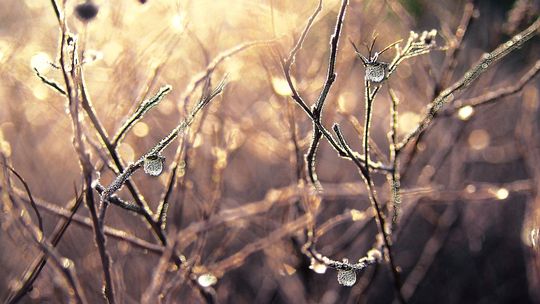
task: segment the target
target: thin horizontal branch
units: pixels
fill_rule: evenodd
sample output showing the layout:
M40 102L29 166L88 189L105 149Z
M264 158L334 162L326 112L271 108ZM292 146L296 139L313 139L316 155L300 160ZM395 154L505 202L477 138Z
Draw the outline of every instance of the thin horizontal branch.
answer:
M285 237L304 229L310 220L309 216L305 215L291 222L284 224L279 228L273 231L267 236L247 245L237 252L223 260L207 267L213 272L218 273L223 273L244 264L245 259L252 254L267 247L275 245L276 242Z
M63 208L39 198L33 197L38 208L42 209L44 211L66 219L72 218L72 221L77 224L88 229L92 229L93 227L91 219L77 214L73 214L72 211ZM109 227L110 226L104 226L104 233L111 238L126 242L138 248L152 252L161 254L164 247L160 245L154 244L134 236L124 231ZM25 202L29 203L29 200L24 195L24 191L13 186L13 192L20 197Z
M196 234L206 231L224 223L237 221L243 218L266 212L271 208L274 208L281 205L293 204L297 201L301 194L296 185L281 188L268 191L264 199L260 201L244 204L238 207L223 210L204 221L195 222L179 232L181 244L185 244L192 241Z

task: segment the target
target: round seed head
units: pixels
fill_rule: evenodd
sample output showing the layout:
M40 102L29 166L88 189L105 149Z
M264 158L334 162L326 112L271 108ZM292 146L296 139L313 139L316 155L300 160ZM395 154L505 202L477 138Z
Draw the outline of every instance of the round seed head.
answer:
M351 269L349 270L338 270L337 277L338 283L344 286L348 286L349 287L354 285L356 281L356 274L355 270Z
M387 63L377 62L371 62L366 65L365 78L367 80L371 82L378 83L382 82L385 79L387 71L388 65Z
M165 158L159 155L152 155L145 158L143 165L144 172L149 175L154 176L158 176L162 173L164 165Z
M99 8L93 1L86 1L86 2L79 4L75 7L75 11L77 18L81 20L83 22L88 22L95 18L98 14Z

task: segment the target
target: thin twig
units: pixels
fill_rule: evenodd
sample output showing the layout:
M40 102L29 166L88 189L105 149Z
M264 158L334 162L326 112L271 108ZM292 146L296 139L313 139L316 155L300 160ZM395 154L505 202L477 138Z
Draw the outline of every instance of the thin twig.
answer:
M48 254L42 254L32 265L31 269L24 273L21 286L10 299L10 303L17 303L27 294L32 287L35 281L39 276L42 270L46 264L48 259ZM50 238L52 247L56 247L70 224L76 212L82 204L82 195L76 195L76 198L72 207L70 208L69 215L66 215L65 220L61 223L58 224ZM35 204L41 208L39 201ZM12 189L16 194L18 189Z
M203 108L212 100L223 91L226 83L224 79L211 93L210 95L201 97L201 99L193 109L186 119L184 120L164 138L134 163L129 165L125 170L118 175L115 179L101 194L101 200L102 204L108 204L110 197L124 185L137 170L141 168L144 162L148 157L157 156L180 134L186 130L193 122L196 116L202 108Z
M497 89L498 90L490 90L486 93L479 96L467 99L461 100L457 100L452 107L441 112L441 116L448 116L452 115L461 109L468 106L475 108L481 106L490 104L497 101L497 100L517 93L521 91L525 86L527 84L537 76L540 74L540 60L538 60L533 67L526 72L520 79L516 84Z
M31 192L29 187L27 183L18 172L8 165L4 164L5 167L12 172L23 185L30 202L30 204L36 215L38 222L38 227L41 234L41 238L43 238L44 237L43 232L44 234L43 225L43 220L34 200Z
M375 209L379 232L382 236L387 255L390 268L393 278L396 295L400 303L406 303L400 290L401 285L398 271L394 261L390 236L386 229L386 224L381 207L377 200L373 183L370 176L369 168L364 167L358 162L355 163L365 181L368 191L370 201L374 209ZM335 123L333 129L337 136L341 144L350 155L352 151L344 138L338 125ZM369 152L367 141L367 139L364 139L364 144L366 144L365 151L367 156ZM367 118L368 113L366 113L366 129L369 129L369 122ZM369 132L365 131L365 136L369 136ZM369 96L369 89L365 89L368 96Z
M56 82L53 80L51 80L42 75L37 68L34 68L36 75L42 82L51 87L55 90L62 95L66 95L66 93L64 89Z
M105 238L99 222L94 208L92 188L91 189L93 167L90 160L84 145L81 127L79 117L79 109L80 97L77 88L79 87L78 80L80 80L81 70L78 59L78 53L76 41L68 32L65 21L61 25L60 58L60 63L65 82L70 115L73 129L73 146L78 156L80 165L82 169L86 184L86 202L92 216L93 220L96 244L100 254L102 265L105 284L104 289L104 294L108 303L115 304L112 280L110 274L110 258L105 247ZM72 58L68 63L68 58Z
M426 243L416 264L410 272L401 289L405 299L410 300L420 284L425 277L438 253L442 248L447 238L451 228L458 218L459 213L458 212L455 205L449 205L447 208L438 220L437 226L434 233Z
M491 52L484 54L480 60L470 69L465 73L463 77L451 86L440 93L429 105L426 115L414 130L405 136L405 137L398 145L396 150L400 151L412 140L427 129L432 122L439 111L444 105L454 100L456 94L460 92L468 86L490 67L491 65L517 49L524 43L534 36L540 27L540 18L539 18L526 29L513 37L513 38L501 45Z
M13 190L7 174L6 158L4 154L0 154L3 160L4 174L7 177L2 184L2 191L5 191L7 195L2 195L3 203L6 207L5 209L17 224L18 223L22 232L27 234L37 244L41 251L53 260L53 263L60 271L69 285L68 295L79 303L86 303L85 297L71 263L68 259L62 258L46 240L43 236L43 233L36 228L31 219L26 209L23 205L19 205L15 203ZM13 304L20 300L29 290L21 288L12 296L8 296L7 303Z
M392 231L396 228L400 211L401 203L401 187L399 167L399 161L396 154L397 136L398 114L398 107L399 101L395 93L389 87L388 91L391 98L391 107L390 132L388 136L390 142L389 147L390 157L390 161L392 164L393 172L386 175L389 181L392 195L392 204L391 206L393 211L392 218Z
M343 2L339 14L337 18L335 30L330 41L331 48L329 62L327 77L325 83L312 111L297 90L292 80L291 73L291 68L295 61L297 53L301 48L307 35L311 28L315 19L322 8L322 0L320 0L317 8L308 20L305 28L288 56L282 63L282 67L285 78L292 93L291 98L302 108L306 114L312 121L314 126L313 131L313 136L310 147L306 155L306 167L308 175L311 181L316 187L320 186L314 168L315 162L316 150L321 136L324 136L341 158L342 157L349 158L349 156L332 135L321 123L320 115L327 95L335 78L335 58L337 55L337 50L339 38L336 34L340 34L348 0ZM370 166L375 170L389 171L389 168L380 163L375 163L369 162ZM363 161L365 157L354 152L352 156ZM316 114L316 108L318 113Z
M117 133L113 138L112 144L115 148L128 131L151 109L159 104L163 99L170 91L172 87L167 85L160 88L160 90L152 97L140 103L140 104L135 111L124 123L120 128Z

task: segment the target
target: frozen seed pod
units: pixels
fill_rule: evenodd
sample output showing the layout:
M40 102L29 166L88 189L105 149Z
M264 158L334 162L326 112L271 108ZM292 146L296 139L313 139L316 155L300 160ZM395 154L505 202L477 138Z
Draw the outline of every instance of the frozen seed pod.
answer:
M386 78L388 69L388 63L380 62L370 62L366 64L365 79L368 81L376 83L380 83Z
M389 64L378 60L379 56L397 44L399 42L395 42L389 45L379 52L373 52L373 48L377 37L375 37L372 42L370 47L368 47L368 56L366 57L362 55L354 43L351 41L353 47L357 56L362 62L365 67L365 79L370 82L375 83L381 83L387 78L388 74L388 70Z
M87 0L86 2L79 4L75 7L75 11L77 18L84 22L88 22L95 18L97 15L99 11L99 7L91 0Z
M144 172L149 175L154 176L158 176L162 173L164 165L165 159L163 156L159 155L151 155L147 157L146 157L143 164Z
M354 269L349 269L345 270L341 269L343 270L338 270L337 277L338 283L341 285L349 287L354 285L356 282L356 273Z

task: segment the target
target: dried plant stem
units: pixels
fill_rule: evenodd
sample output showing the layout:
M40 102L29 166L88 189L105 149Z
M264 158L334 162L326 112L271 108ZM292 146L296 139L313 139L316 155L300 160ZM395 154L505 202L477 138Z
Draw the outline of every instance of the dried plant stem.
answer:
M92 178L89 174L85 176L86 186L85 193L87 206L90 211L92 221L95 232L96 243L100 252L100 256L104 271L104 277L105 281L104 290L104 294L106 298L109 303L115 303L114 292L110 269L111 260L106 250L106 241L105 234L103 230L103 221L100 222L95 205L94 201L93 190L91 186L92 182Z
M99 221L103 225L106 207L109 203L113 194L120 189L123 185L128 183L131 177L137 170L141 168L146 158L155 156L159 156L162 151L191 125L195 119L196 115L218 95L223 91L226 83L226 76L209 95L203 94L200 100L191 111L186 119L183 121L164 138L135 162L122 171L108 187L105 187L101 195L101 211ZM149 213L145 213L145 217L159 237L162 244L167 247L168 242L159 219L155 221ZM209 288L205 289L191 280L188 282L197 289L206 302L211 303L215 302L215 296L213 291ZM175 254L172 259L179 266L184 262ZM100 187L98 182L96 187Z
M320 124L323 108L328 94L336 78L335 65L339 40L348 2L348 0L343 0L337 19L335 29L330 41L330 51L327 76L322 90L312 109L313 116L315 121ZM315 159L319 142L322 136L322 132L321 131L314 122L313 129L313 137L307 154L306 155L306 159L310 181L316 186L320 188L320 186L315 169ZM319 6L323 5L320 1ZM367 165L370 162L366 162Z
M242 265L245 259L252 254L266 247L271 246L281 239L305 228L309 221L309 215L305 215L295 220L284 224L279 228L271 232L268 236L247 245L237 252L223 260L207 267L214 273L224 273L241 265Z
M373 102L375 95L372 96L370 92L370 83L367 79L365 82L365 120L363 132L363 141L364 157L365 155L364 162L364 173L367 183L371 185L371 181L370 170L368 164L370 158L369 153L369 135L371 123Z
M16 303L22 299L28 292L46 264L48 259L48 255L44 253L40 257L35 260L30 268L30 270L26 271L22 279L22 286L14 294L10 299L10 303ZM66 216L64 222L58 224L55 229L50 238L52 247L56 247L70 224L76 212L83 202L82 196L78 196L69 211L66 211ZM36 206L41 207L39 201L35 201ZM12 189L16 193L17 195L17 189Z
M89 118L100 139L107 149L117 168L121 173L124 169L121 159L115 148L112 144L107 134L94 110L88 93L86 87L81 66L80 85L80 89L82 97L82 106ZM152 213L148 205L144 200L135 186L130 180L126 180L126 185L136 204L139 208L134 207L130 204L122 204L122 201L117 199L111 199L108 201L128 210L140 213L151 227L155 234L161 241L165 241L165 236L159 226L152 219ZM100 208L99 219L100 226L103 226L106 209L106 208Z
M153 274L150 286L146 290L143 295L141 299L141 303L147 304L148 303L155 303L156 299L160 298L160 294L169 265L171 259L175 252L177 245L177 238L173 238L171 242L165 249Z
M60 65L65 84L69 109L73 131L73 145L79 159L86 185L86 203L91 213L94 220L94 228L96 244L102 261L103 273L105 283L104 290L104 294L108 303L115 303L113 286L110 271L110 258L105 247L105 237L97 219L97 215L93 206L93 198L91 184L93 167L83 141L82 130L79 119L79 110L80 98L78 81L80 80L81 70L78 57L77 44L75 38L69 34L65 20L62 20L59 25L61 30L60 51ZM53 0L53 6L57 5Z
M252 47L269 44L273 42L273 40L258 40L244 43L237 45L220 53L210 62L206 66L205 70L194 75L179 99L181 104L188 105L189 97L193 95L198 86L202 84L213 74L216 69L222 62L231 57L239 53Z
M401 201L401 186L399 166L399 161L396 154L397 136L398 114L398 108L399 100L393 91L389 87L388 91L391 98L391 105L390 110L391 118L390 120L389 145L390 163L392 164L393 172L386 174L390 185L392 198L391 197L392 202L391 207L393 212L392 215L392 232L396 227L400 213Z
M401 303L405 303L400 291L400 287L401 285L398 272L394 261L390 237L385 229L386 225L384 215L378 202L376 198L375 193L374 186L370 178L368 173L366 173L364 169L360 169L362 164L359 162L355 162L356 166L358 167L361 174L365 181L368 188L369 198L372 205L375 210L379 231L381 233L384 244L386 251L394 282L394 286L398 299ZM349 152L352 153L352 151L349 147L344 138L337 124L335 124L334 129L340 141Z
M38 227L41 234L43 235L44 232L43 227L43 220L34 200L30 189L27 183L21 175L11 167L9 165L5 164L4 165L5 167L15 175L22 184L25 190L30 202L30 204L36 215L36 217L38 221Z
M406 303L400 291L401 285L398 272L395 264L391 245L392 243L390 236L386 229L386 224L381 207L377 200L373 183L369 171L358 160L354 162L358 169L368 189L368 196L372 206L375 210L378 227L380 233L385 247L391 272L393 277L395 293L398 299L401 303ZM352 150L346 141L342 134L338 124L334 124L333 128L341 144L349 154L352 154ZM366 118L366 123L365 125L368 129L369 119ZM366 117L371 111L371 108L366 111ZM369 136L369 131L365 131L364 136ZM369 147L363 151L369 151ZM364 137L364 144L367 140Z
M2 195L0 195L6 214L12 217L11 222L18 224L23 234L29 236L35 242L46 257L50 257L56 267L57 267L69 286L66 286L68 295L79 303L86 303L85 297L78 280L72 265L70 261L60 256L56 251L53 246L48 243L43 234L34 224L31 219L28 212L24 206L20 205L15 202L15 196L9 177L8 170L14 173L21 181L24 185L26 183L17 172L7 166L7 157L2 153L0 153L2 159L4 179L2 185ZM20 289L12 295L8 295L6 303L14 304L21 300L24 295L28 292L31 285L39 273L40 269L37 267L31 272L27 272L27 278ZM34 201L31 194L27 191L28 201Z
M525 86L527 84L537 76L540 74L540 60L538 60L531 69L528 70L520 79L516 84L508 86L498 89L494 90L490 90L486 93L479 96L468 99L456 101L452 107L445 110L440 115L447 116L452 115L460 109L469 106L474 108L477 107L490 104L496 101L501 98L515 94L521 91Z
M411 299L419 285L425 277L427 273L434 261L438 253L442 248L447 238L452 227L458 218L459 213L456 209L456 206L452 204L446 207L446 209L439 219L438 218L437 226L433 234L427 242L416 264L407 277L402 288L402 293L407 300Z
M57 83L53 80L51 80L41 74L37 68L34 68L36 75L42 82L49 86L62 95L64 95L65 97L66 93L65 90Z
M473 1L468 0L464 7L462 17L449 44L449 48L445 53L445 57L442 66L442 71L439 78L435 83L430 99L434 99L439 94L443 88L447 87L453 76L457 65L457 58L462 46L463 40L473 19L474 11L475 10ZM414 148L404 161L403 176L406 176L411 163L418 153L417 147L422 141L426 133L422 133L415 139L413 144Z
M370 201L376 213L377 222L379 227L379 233L381 233L386 250L390 268L393 277L394 287L398 301L405 304L405 300L401 292L401 285L400 276L394 261L392 249L391 231L388 231L385 217L380 204L378 203L374 186L371 176L370 169L367 165L369 160L369 142L373 102L380 86L377 86L373 93L370 92L371 84L367 79L365 82L365 93L366 107L363 140L364 156L365 154L364 170L359 167L367 187ZM393 117L391 120L397 119L397 113L394 107L398 104L393 102ZM395 132L395 125L393 121L392 126L392 131ZM398 169L394 163L393 171L396 172ZM336 134L340 134L339 128L335 128ZM348 147L345 142L343 136L340 136L344 144ZM397 161L394 152L394 162L398 162ZM394 172L391 176L395 176ZM395 204L393 208L397 208Z
M166 85L162 87L154 96L147 100L145 100L139 105L135 111L124 123L120 128L117 133L114 137L111 143L113 147L117 147L118 144L134 125L152 108L158 105L163 99L171 90L171 86Z
M21 229L25 230L45 255L51 259L56 267L64 277L71 289L68 294L75 299L76 303L80 303L82 304L87 303L86 298L80 284L74 268L72 262L60 256L56 251L53 246L44 240L41 235L29 221L22 219L26 217L19 217ZM8 301L8 303L16 303L20 300L17 298L13 298Z
M439 111L444 105L454 100L456 94L460 92L468 86L494 63L520 47L524 43L535 36L540 26L540 17L534 23L508 41L501 45L491 52L484 54L477 64L467 71L462 78L448 88L441 92L429 105L426 115L414 130L405 136L405 137L398 145L396 149L398 153L412 140L425 131L432 122Z
M223 90L225 85L225 78L214 90L209 96L203 96L185 120L184 120L176 127L164 138L134 163L129 165L124 171L119 174L111 184L107 187L105 189L101 195L101 202L104 204L108 204L111 196L122 187L137 170L142 167L144 162L147 157L159 155L166 147L192 124L196 116L202 108L203 108Z
M295 61L296 55L301 48L306 37L313 24L315 19L322 9L322 1L319 1L319 5L308 20L306 26L289 55L282 63L282 66L285 77L291 91L293 100L299 105L313 122L313 137L309 148L306 154L306 164L308 176L312 184L319 188L320 186L315 170L315 162L316 152L321 138L323 135L336 151L340 157L348 158L352 157L362 160L365 158L354 151L351 157L339 144L339 143L325 127L321 124L321 116L325 101L332 85L336 77L335 70L335 62L337 55L338 45L347 5L349 1L342 1L341 7L337 17L335 29L330 42L330 55L327 76L322 90L312 110L300 95L292 81L291 72L291 68ZM376 170L389 170L383 164L369 162L369 165Z
M448 51L446 52L444 60L442 64L442 72L437 83L434 88L432 98L435 98L440 92L440 90L448 85L454 73L457 63L457 58L462 46L462 42L473 19L474 12L475 8L472 0L468 0L464 7L462 16L453 38L450 44Z
M89 118L100 139L107 149L117 169L121 172L125 169L119 155L110 140L105 130L96 114L87 91L83 76L81 74L81 84L82 106ZM127 180L126 185L136 203L142 210L147 221L152 218L152 213L146 202L144 201L133 183ZM155 231L159 235L159 232Z

